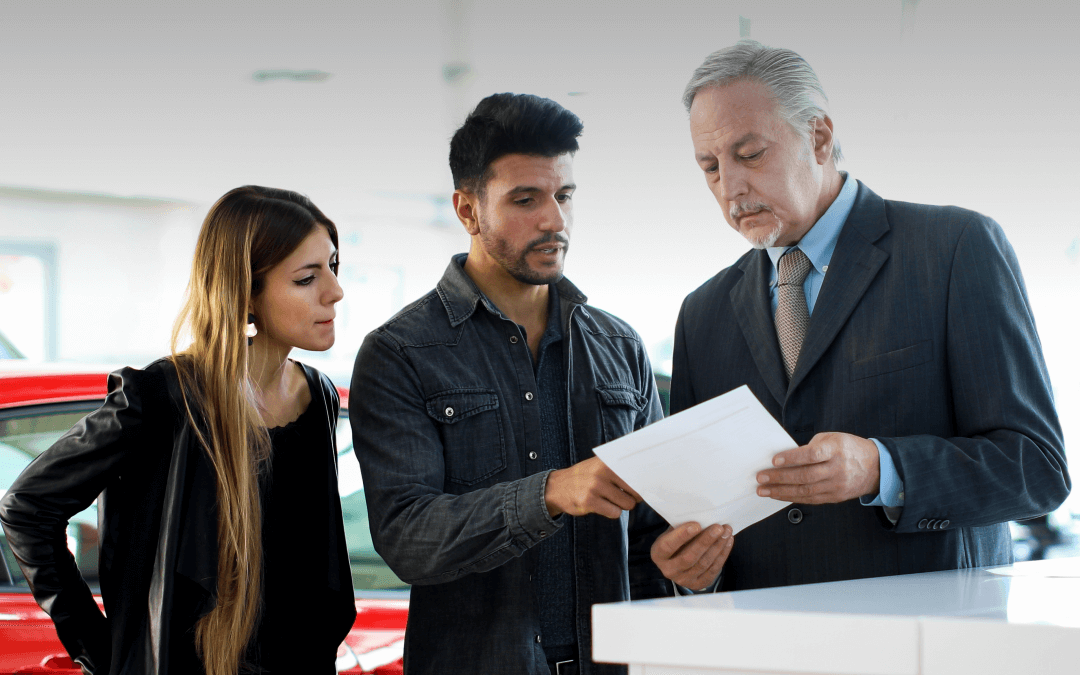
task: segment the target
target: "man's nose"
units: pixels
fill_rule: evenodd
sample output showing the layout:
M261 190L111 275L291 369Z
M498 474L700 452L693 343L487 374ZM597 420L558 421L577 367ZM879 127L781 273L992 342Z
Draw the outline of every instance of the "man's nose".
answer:
M730 167L720 167L717 182L719 189L718 195L722 201L736 201L745 196L748 192L748 187L745 179L744 172L734 165Z
M564 205L555 199L551 199L544 210L543 217L540 224L540 229L553 232L560 232L566 229L568 219L568 215L564 210Z

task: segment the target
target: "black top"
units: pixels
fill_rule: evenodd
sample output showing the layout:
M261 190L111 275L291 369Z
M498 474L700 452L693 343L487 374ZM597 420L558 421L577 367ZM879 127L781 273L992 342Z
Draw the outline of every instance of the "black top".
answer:
M260 497L263 519L263 566L262 607L258 625L245 655L246 667L241 672L262 675L289 673L333 674L336 651L341 638L340 601L329 588L312 583L314 570L326 570L329 565L328 548L325 543L312 540L312 524L329 522L329 500L318 498L327 490L326 465L321 456L323 445L312 441L326 436L328 420L314 400L299 418L285 426L269 429L272 450L270 459L260 480ZM183 576L177 578L179 594L178 610L187 620L174 624L184 636L174 640L173 670L200 674L204 671L194 651L194 626L199 613L184 598L198 599L197 588L191 586Z
M260 480L260 495L263 512L263 608L259 625L249 650L248 662L265 673L333 673L339 631L330 623L335 614L329 589L309 584L310 570L326 569L329 564L327 546L313 542L309 545L299 544L313 523L325 523L331 518L327 500L299 498L326 492L326 465L321 459L322 446L310 442L326 433L327 419L313 403L294 421L285 426L269 429L273 452L267 470Z

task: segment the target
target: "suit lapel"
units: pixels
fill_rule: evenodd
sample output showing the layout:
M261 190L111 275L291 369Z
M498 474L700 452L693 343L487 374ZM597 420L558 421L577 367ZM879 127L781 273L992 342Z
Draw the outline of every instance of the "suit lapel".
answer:
M771 264L765 251L751 251L739 264L744 276L731 288L730 297L736 317L760 374L779 405L783 405L787 390L787 383L770 305L768 284Z
M858 196L841 232L815 306L788 392L796 388L829 347L890 254L873 245L889 228L882 199L860 183Z

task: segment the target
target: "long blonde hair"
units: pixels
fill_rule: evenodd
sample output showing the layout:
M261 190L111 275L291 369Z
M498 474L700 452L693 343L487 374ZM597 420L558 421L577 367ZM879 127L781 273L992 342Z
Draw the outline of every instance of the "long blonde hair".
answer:
M245 332L251 300L262 290L264 274L295 250L318 225L327 228L336 249L337 229L306 197L290 191L248 185L228 192L214 204L203 223L196 246L186 300L174 324L171 348L192 429L210 460L217 478L218 550L216 605L196 625L196 645L208 675L235 675L241 667L244 653L257 624L261 600L262 532L258 477L270 454L269 438L257 409L248 376L249 348ZM186 337L191 339L190 347L178 349Z

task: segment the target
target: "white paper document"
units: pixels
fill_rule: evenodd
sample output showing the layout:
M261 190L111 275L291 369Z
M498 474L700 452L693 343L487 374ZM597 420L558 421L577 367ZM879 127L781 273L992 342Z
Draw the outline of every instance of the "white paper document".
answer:
M772 458L776 453L797 447L796 443L762 405L745 385L594 449L595 454L674 527L693 520L705 527L715 523L729 524L736 533L785 507L787 503L757 496L757 472L772 467Z

